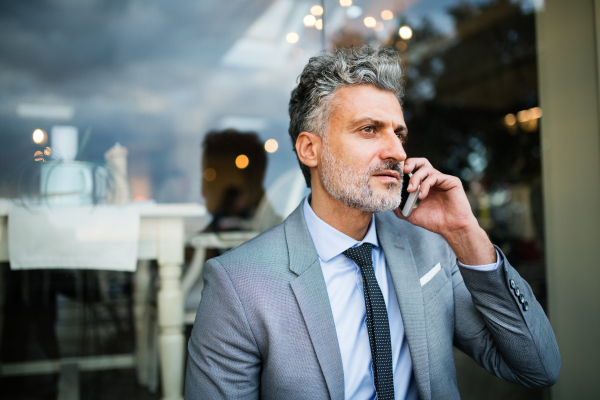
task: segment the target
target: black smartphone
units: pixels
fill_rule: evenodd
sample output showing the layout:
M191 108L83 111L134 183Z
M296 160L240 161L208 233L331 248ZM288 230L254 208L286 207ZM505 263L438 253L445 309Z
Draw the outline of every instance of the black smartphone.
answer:
M401 197L400 209L404 217L408 218L410 215L418 199L420 188L420 184L415 192L409 193L407 190L410 178L412 176L412 172L408 174L404 174L402 182Z

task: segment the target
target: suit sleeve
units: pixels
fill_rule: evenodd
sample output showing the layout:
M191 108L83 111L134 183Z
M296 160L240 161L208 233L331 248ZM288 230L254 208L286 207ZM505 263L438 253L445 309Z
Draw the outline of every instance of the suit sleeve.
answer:
M247 320L243 306L232 282L223 266L214 258L206 263L204 271L205 285L188 346L189 351L185 384L185 396L186 400L201 399L257 399L259 396L261 360L257 345Z
M529 387L544 387L551 386L557 381L561 363L558 346L551 326L542 308L534 296L530 287L508 262L502 252L497 249L502 259L499 267L492 271L479 271L458 266L455 255L451 255L455 308L455 346L470 356L481 366L493 374L507 381L522 384Z

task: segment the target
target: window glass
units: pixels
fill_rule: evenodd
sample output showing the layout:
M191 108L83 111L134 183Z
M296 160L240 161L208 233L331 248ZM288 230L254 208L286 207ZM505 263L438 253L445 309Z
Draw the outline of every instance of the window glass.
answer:
M297 78L310 58L322 50L367 43L395 47L404 67L406 89L403 111L410 133L406 148L409 157L426 157L441 171L461 178L478 221L530 285L545 307L545 286L539 128L543 117L538 100L534 1L522 0L342 0L310 1L276 0L191 1L34 0L1 2L0 10L0 205L110 204L131 202L140 204L201 203L211 215L188 224L186 232L261 231L283 220L307 193L288 134L288 102ZM2 265L0 361L4 365L34 361L112 354L132 354L136 347L134 294L135 276L130 272L98 272L73 269L18 271ZM80 391L99 398L132 397L160 398L156 349L144 374L131 368L80 373ZM501 385L457 353L459 384L463 398L485 398L494 389L526 398L542 398L544 392ZM0 379L7 398L56 397L59 375L55 368L52 372L5 375ZM155 264L148 267L150 285L159 285ZM473 387L469 374L477 374L480 386ZM192 250L188 249L186 265L190 263ZM153 324L147 338L156 334ZM155 305L155 289L149 300Z

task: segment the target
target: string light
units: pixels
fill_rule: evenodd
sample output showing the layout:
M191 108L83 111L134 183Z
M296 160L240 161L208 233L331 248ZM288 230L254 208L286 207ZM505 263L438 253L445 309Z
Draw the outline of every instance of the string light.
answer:
M511 113L509 114L508 114L504 117L504 121L507 126L511 126L515 125L517 121L515 115Z
M236 167L240 169L245 169L249 164L249 160L247 156L243 154L241 154L236 158L235 163Z
M413 34L412 30L410 27L406 26L402 26L399 30L399 35L403 40L407 40L411 38Z
M522 123L528 121L532 119L530 115L530 111L528 110L522 110L517 113L517 120Z
M310 11L312 15L317 16L321 16L323 13L323 8L319 5L315 5L311 7Z
M381 16L383 20L391 20L393 17L393 13L389 10L385 10L381 12Z
M365 26L369 28L373 28L376 26L377 22L374 17L366 17L364 20L364 22Z
M291 32L286 35L286 40L290 43L294 44L294 43L298 42L299 38L298 34L294 32Z
M278 148L278 142L274 139L270 139L266 141L264 147L267 152L272 153L276 152Z
M535 107L533 108L519 111L516 114L510 113L504 116L503 121L504 125L508 128L510 134L514 135L518 132L518 128L528 132L535 132L538 128L538 121L542 115L542 111L540 107Z
M307 27L312 27L315 25L316 21L316 20L315 16L311 15L306 15L303 20L304 25Z

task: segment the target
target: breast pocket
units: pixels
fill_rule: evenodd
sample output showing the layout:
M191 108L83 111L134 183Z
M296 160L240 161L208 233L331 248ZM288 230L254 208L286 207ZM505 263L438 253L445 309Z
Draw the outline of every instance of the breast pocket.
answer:
M436 296L445 286L451 282L444 269L442 268L440 263L438 263L419 279L422 287L424 301L426 302Z

